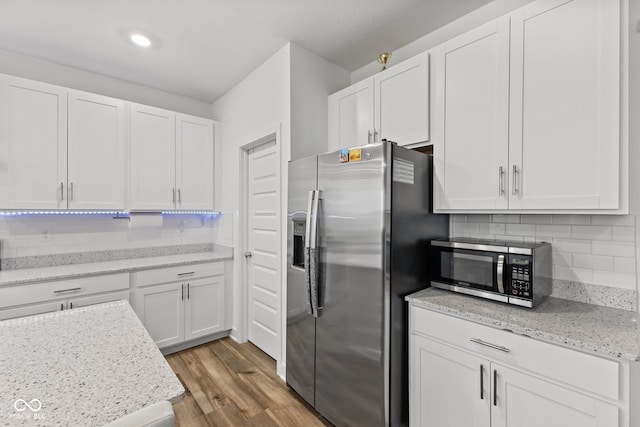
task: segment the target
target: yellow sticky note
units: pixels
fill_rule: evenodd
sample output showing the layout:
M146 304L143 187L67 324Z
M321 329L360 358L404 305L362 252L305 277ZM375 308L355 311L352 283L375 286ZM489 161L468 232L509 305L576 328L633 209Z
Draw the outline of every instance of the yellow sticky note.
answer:
M349 160L350 162L363 160L362 159L362 149L358 148L359 149L353 149L349 150Z

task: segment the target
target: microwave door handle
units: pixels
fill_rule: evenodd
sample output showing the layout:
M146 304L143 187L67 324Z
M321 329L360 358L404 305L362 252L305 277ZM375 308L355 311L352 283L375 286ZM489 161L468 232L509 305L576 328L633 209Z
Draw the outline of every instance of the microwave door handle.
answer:
M305 234L304 261L304 289L306 298L308 315L314 315L311 293L311 252L310 248L311 232L311 223L312 209L315 191L309 191L306 215Z
M504 294L505 293L504 286L503 277L504 279L504 255L499 255L498 258L496 269L497 286L500 294Z

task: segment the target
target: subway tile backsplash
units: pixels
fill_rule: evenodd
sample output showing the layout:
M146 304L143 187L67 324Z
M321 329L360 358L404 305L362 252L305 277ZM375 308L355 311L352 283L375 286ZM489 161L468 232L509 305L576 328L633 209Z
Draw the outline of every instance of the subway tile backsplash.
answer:
M636 225L634 216L589 215L453 215L451 221L452 236L457 237L500 239L528 242L533 241L546 241L552 243L553 253L553 267L554 293L566 297L568 289L580 289L583 294L598 289L608 290L609 294L630 294L636 292ZM608 299L597 297L598 301Z

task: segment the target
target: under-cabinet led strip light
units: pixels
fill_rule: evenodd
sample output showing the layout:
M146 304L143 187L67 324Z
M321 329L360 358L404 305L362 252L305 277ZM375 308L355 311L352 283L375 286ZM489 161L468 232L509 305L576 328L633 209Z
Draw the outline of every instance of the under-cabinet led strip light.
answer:
M0 216L10 216L33 215L113 215L126 216L130 215L130 212L122 211L45 211L35 210L33 211L0 211ZM221 216L220 211L162 211L162 215L205 215L215 217Z

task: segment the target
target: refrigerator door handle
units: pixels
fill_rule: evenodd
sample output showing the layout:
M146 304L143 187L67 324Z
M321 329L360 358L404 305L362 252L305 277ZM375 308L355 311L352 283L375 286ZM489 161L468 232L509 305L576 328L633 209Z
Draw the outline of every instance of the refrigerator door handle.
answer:
M317 230L318 207L320 196L320 191L316 190L314 193L311 214L309 262L309 278L312 313L317 318L321 315L321 308L319 305L319 286L318 263Z
M305 290L304 288L307 304L307 312L312 315L314 314L313 309L311 293L311 270L310 272L311 264L311 251L310 247L311 235L311 221L313 201L315 196L315 190L309 191L306 215L305 231L304 264L304 280Z

